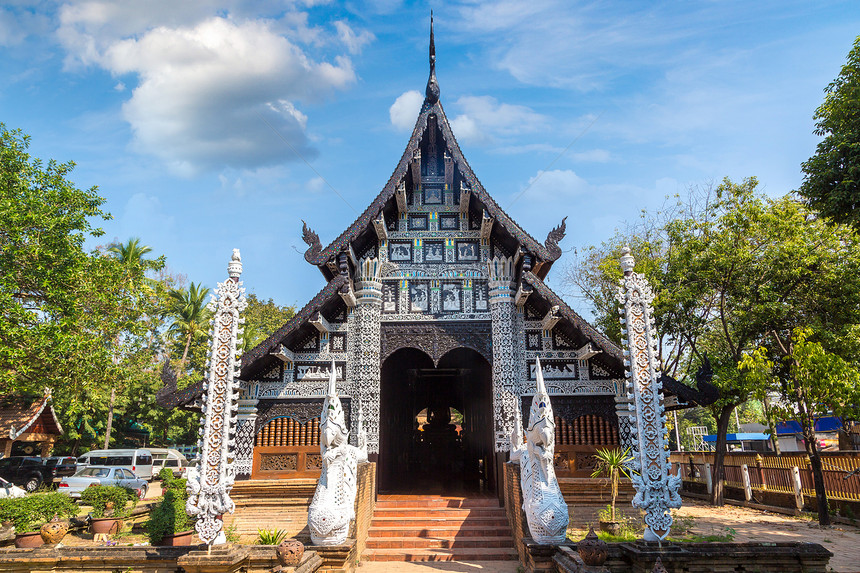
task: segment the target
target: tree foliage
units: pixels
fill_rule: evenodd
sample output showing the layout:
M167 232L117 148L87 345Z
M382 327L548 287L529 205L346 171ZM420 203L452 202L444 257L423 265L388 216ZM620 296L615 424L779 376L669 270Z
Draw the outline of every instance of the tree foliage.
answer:
M848 223L860 229L860 38L858 36L838 77L825 88L825 100L813 115L816 122L815 134L824 137L816 149L816 153L801 165L806 178L798 191L812 209L837 222Z
M797 327L810 326L825 335L841 341L842 354L847 356L849 337L835 335L860 323L860 252L855 234L846 226L829 227L790 197L768 198L760 193L755 177L737 184L727 179L711 193L706 192L684 203L685 207L661 219L652 216L639 232L639 245L647 244L645 274L655 289L655 321L663 343L660 348L664 371L692 375L706 352L711 362L722 398L710 407L717 423L718 442L715 470L720 472L726 437L733 410L751 398L764 399L763 378L741 366L746 356L763 346L772 357L780 353L779 343L789 340ZM602 294L614 280L618 258L614 248L603 248L596 262L588 263L598 279L591 283L598 293L586 296L592 300L613 302ZM616 320L617 312L610 305L593 305L599 322ZM715 487L714 501L721 503L721 488Z

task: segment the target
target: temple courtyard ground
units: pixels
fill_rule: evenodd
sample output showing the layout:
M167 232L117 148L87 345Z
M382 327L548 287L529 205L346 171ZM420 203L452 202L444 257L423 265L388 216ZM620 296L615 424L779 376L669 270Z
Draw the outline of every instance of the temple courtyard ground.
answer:
M789 516L728 505L721 508L714 508L702 502L685 498L684 505L676 514L676 521L686 532L685 536L693 535L718 537L727 540L730 536L734 542L812 542L821 544L835 555L830 562L831 570L840 573L860 573L860 527L839 524L824 530L809 518ZM360 573L430 573L436 571L482 573L513 573L517 571L518 562L423 562L419 563L363 562L357 570Z

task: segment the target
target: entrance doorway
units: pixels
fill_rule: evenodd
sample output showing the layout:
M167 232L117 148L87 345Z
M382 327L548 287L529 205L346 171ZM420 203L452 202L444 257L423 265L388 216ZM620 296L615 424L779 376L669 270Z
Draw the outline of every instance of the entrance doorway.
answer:
M436 367L428 354L413 348L403 348L390 355L383 364L381 371L379 490L388 493L433 493L454 495L495 491L493 460L492 373L490 365L482 355L469 348L457 348L444 355Z

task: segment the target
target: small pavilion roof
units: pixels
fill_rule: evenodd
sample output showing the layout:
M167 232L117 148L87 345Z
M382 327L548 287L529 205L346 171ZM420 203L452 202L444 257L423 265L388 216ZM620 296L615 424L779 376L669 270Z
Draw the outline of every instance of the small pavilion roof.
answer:
M64 432L53 408L51 391L47 389L41 397L31 397L10 395L0 398L0 437L15 440L25 433L39 433L60 435Z

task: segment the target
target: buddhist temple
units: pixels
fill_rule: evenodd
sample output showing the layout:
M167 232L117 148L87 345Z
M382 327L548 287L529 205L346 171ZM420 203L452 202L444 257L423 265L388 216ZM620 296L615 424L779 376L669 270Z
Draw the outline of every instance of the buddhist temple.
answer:
M527 413L535 388L535 363L539 357L556 419L556 470L559 476L588 477L592 472L594 447L629 443L632 413L624 383L623 351L580 316L546 285L545 280L560 255L566 219L546 221L546 240L539 242L499 207L468 164L443 109L431 23L429 73L424 100L405 149L387 183L360 216L325 247L309 224L315 214L308 213L302 236L309 247L303 257L323 274L322 290L288 322L241 358L241 383L234 465L237 480L306 478L320 475L319 418L332 366L353 443L358 407L362 407L370 460L376 462L379 492L498 491L516 408ZM200 385L179 392L165 387L158 401L168 407L192 407L200 394Z

